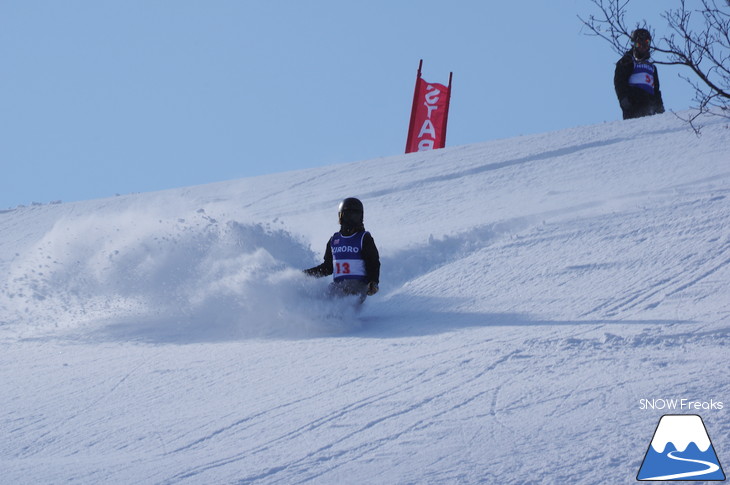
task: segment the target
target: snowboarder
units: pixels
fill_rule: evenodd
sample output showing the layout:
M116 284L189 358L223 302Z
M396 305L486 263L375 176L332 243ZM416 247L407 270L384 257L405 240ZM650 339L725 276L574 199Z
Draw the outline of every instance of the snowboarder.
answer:
M615 90L623 113L623 119L629 119L663 113L664 107L660 88L657 68L650 59L651 41L651 34L647 29L639 28L631 34L632 47L616 64L614 79Z
M378 292L380 267L379 252L371 235L364 227L364 210L362 202L356 198L345 198L339 205L338 212L340 228L330 239L327 244L323 263L315 267L304 270L305 274L316 277L322 277L333 275L334 282L329 286L331 294L339 296L354 295L359 296L360 302L364 302L365 298Z

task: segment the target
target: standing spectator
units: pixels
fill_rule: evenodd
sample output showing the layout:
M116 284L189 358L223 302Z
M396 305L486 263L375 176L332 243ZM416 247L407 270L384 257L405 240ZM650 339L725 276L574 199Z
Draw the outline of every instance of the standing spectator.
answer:
M631 33L632 47L616 64L614 79L615 90L623 113L623 119L629 119L663 113L664 107L659 82L657 68L650 59L651 41L651 35L648 30L640 28Z

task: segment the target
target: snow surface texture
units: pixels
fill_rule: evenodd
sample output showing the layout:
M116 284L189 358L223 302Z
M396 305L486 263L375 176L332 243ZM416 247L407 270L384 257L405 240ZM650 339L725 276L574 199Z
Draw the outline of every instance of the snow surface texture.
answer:
M730 338L730 135L727 120L708 118L701 138L671 113L644 119L582 127L558 132L176 190L77 203L27 207L0 213L0 461L3 483L221 483L256 484L633 483L661 414L701 413L721 463L730 463L730 381L727 375ZM326 302L322 297L328 281L305 278L299 270L317 264L336 225L336 204L346 196L360 196L366 207L366 223L382 253L381 291L357 314L349 301ZM724 409L645 409L641 399L724 400Z

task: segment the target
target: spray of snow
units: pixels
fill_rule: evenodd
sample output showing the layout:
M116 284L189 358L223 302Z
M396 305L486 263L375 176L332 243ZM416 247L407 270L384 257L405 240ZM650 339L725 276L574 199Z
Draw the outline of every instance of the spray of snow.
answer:
M304 277L299 268L315 259L308 247L284 230L232 221L222 223L208 216L201 210L185 218L165 219L148 211L129 210L111 217L92 215L80 219L60 221L12 267L2 293L0 321L16 324L25 335L38 335L49 329L77 332L82 328L91 334L124 333L128 338L184 342L259 337L298 337L351 330L344 317L352 310L352 301L326 302L322 299L327 282Z

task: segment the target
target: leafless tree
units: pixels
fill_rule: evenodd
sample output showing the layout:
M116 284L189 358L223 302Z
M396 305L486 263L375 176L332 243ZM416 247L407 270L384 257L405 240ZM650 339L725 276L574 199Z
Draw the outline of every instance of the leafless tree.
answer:
M710 0L690 1L693 7L688 7L686 0L680 0L677 8L665 10L661 15L666 21L666 34L656 37L652 31L653 45L653 59L656 64L687 66L689 73L680 75L692 86L694 93L692 111L686 120L698 134L700 129L695 120L705 112L730 118L730 0ZM595 35L607 41L619 55L623 55L627 48L627 41L636 27L649 28L645 21L630 28L626 20L627 6L631 0L592 0L601 13L597 15L590 15L587 19L579 18L589 30L589 35Z

